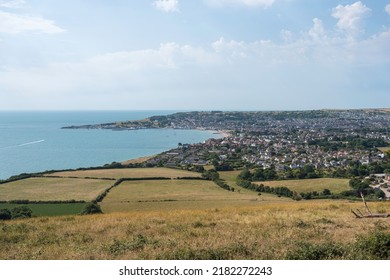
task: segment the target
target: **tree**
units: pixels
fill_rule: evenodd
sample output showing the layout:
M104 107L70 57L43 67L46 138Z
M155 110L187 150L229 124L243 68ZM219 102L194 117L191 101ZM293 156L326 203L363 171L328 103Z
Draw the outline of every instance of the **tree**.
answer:
M101 209L100 205L94 202L91 202L87 204L84 209L81 213L83 215L95 214L99 214L103 213Z
M217 172L213 169L209 170L208 170L203 173L202 172L202 177L207 179L210 180L214 181L219 179L219 175L218 172Z
M247 180L251 180L252 176L251 171L250 173L249 169L246 168L244 169L240 172L238 176L240 179Z
M331 195L331 191L328 189L324 189L322 193L324 195Z

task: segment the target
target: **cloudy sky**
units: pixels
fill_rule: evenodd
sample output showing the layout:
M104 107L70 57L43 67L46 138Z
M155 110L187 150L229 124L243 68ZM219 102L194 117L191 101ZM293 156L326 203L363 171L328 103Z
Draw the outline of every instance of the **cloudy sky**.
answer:
M281 110L334 108L359 108L390 107L390 0L360 1L264 0L68 0L0 0L0 110L139 110L152 109L197 110Z

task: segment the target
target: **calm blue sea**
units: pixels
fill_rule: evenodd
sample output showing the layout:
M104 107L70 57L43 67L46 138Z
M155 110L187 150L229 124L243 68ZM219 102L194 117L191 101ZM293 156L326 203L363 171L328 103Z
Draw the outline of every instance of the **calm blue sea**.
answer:
M23 173L38 172L47 170L97 166L116 161L118 162L138 157L156 154L175 147L180 143L194 143L201 142L209 138L216 138L220 136L206 131L159 129L122 131L100 130L77 130L59 129L64 126L101 123L125 120L136 120L155 115L164 115L174 113L173 111L66 111L62 112L0 112L0 179L5 179L11 176Z

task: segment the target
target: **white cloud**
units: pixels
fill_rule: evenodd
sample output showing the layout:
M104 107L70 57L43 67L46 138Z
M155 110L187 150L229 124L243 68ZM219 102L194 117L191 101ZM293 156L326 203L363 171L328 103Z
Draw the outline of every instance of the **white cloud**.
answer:
M390 16L390 4L388 4L385 6L385 10Z
M26 6L26 2L23 0L11 0L7 1L5 0L1 0L0 3L0 7L15 9L22 8Z
M240 6L258 7L262 7L266 8L272 6L275 1L276 0L205 0L208 5L220 7L225 6Z
M344 5L346 6L339 5L332 10L332 16L338 20L337 25L339 29L344 31L351 36L355 36L362 32L361 27L362 22L363 18L370 14L371 10L360 1L350 5Z
M322 40L325 36L325 30L323 24L321 20L317 18L314 18L313 21L313 27L309 30L308 34L314 39L312 40L317 40L315 41Z
M64 32L65 30L55 25L53 21L45 19L40 17L19 15L11 13L0 11L0 33L14 34L26 31L36 31L51 34Z
M178 11L178 0L156 0L158 1L154 1L153 5L158 9L165 12L173 12Z
M299 106L299 99L313 99L313 104L324 106L331 104L329 94L339 101L343 94L343 90L355 91L363 81L362 76L370 69L378 72L388 67L390 60L388 49L390 42L390 29L363 40L351 40L343 36L338 37L325 29L321 20L314 18L312 28L295 35L288 31L283 32L287 40L281 43L270 41L240 41L221 38L205 47L199 47L171 42L162 44L156 48L117 52L102 54L77 63L58 63L34 68L4 69L0 71L0 100L11 100L7 95L17 96L14 100L21 100L28 109L31 103L41 109L42 102L50 102L50 108L86 108L123 108L127 106L134 108L151 108L151 99L155 100L155 108L188 108L192 106L204 109L209 105L211 109L216 104L225 104L221 100L231 99L231 105L245 102L250 106L257 106L256 102L265 106L277 108L279 99L275 96L283 97L292 106ZM382 78L384 85L388 84L387 76ZM297 92L299 98L288 93ZM8 108L2 103L0 108ZM15 108L21 107L16 103ZM319 94L312 95L313 91ZM383 76L388 72L383 71Z

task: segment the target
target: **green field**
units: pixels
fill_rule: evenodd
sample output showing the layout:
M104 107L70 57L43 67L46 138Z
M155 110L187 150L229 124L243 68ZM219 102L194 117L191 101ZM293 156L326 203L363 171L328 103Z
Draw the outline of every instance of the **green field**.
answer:
M4 203L0 203L0 210L5 208L10 210L16 207L25 206L29 207L32 211L33 216L52 216L71 215L75 215L80 214L85 207L86 203L72 203L50 204L18 204Z
M169 178L186 177L201 177L200 173L193 172L182 170L166 168L123 168L119 169L103 169L93 170L73 171L59 172L48 174L46 175L48 176L73 177L84 178L88 177L95 178L112 178L116 179L125 178L130 178L165 177Z
M117 212L139 210L171 210L194 209L202 209L220 207L257 204L263 201L267 201L266 197L258 196L254 191L246 194L226 191L210 181L198 180L153 180L151 181L130 181L124 182L110 191L101 204L104 212Z
M262 184L266 186L275 187L288 187L291 191L302 192L312 192L314 191L321 192L325 189L329 189L333 193L337 194L341 192L346 190L350 190L349 183L349 179L320 178L316 179L312 179L292 180L272 181L268 181L256 182L256 184Z
M39 178L30 178L16 181L0 185L0 201L20 200L41 201L51 201L80 200L90 201L94 199L106 189L110 187L114 182L106 180L85 179L63 178L51 178L41 177Z

